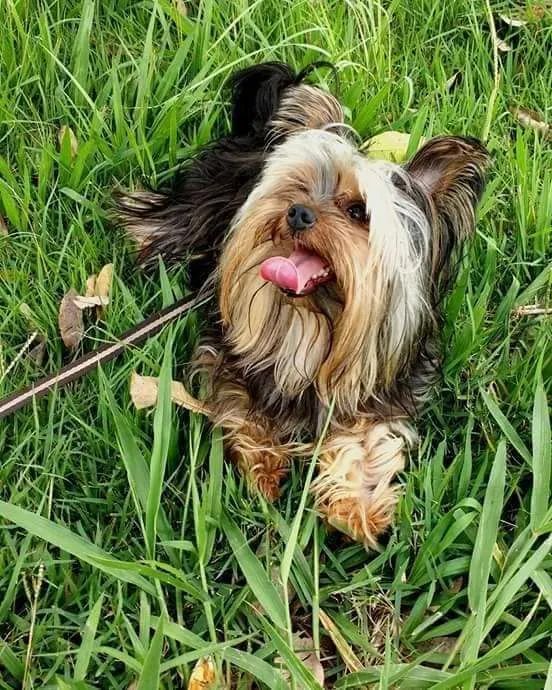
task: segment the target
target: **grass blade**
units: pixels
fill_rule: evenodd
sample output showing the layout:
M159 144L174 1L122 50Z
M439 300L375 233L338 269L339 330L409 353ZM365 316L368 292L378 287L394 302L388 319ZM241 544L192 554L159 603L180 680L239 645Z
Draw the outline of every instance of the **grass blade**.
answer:
M531 527L535 532L543 522L549 506L550 494L551 466L551 447L552 443L549 412L546 394L541 376L536 386L533 410L532 436L533 456L532 466L533 472L533 485L531 497Z
M163 641L163 634L164 620L161 616L159 620L156 631L154 635L150 646L146 655L136 690L153 690L160 687L160 671Z
M252 675L272 690L288 690L289 686L284 680L280 673L272 666L262 659L252 654L236 649L230 648L224 651L224 656L230 663Z
M172 336L167 339L159 380L158 399L154 419L154 440L150 468L150 479L146 505L146 539L149 556L153 561L155 554L155 542L157 534L157 523L160 506L167 459L170 446L171 430L171 374L172 352Z
M261 563L249 546L244 536L225 511L221 514L221 524L237 562L242 571L251 590L271 620L282 629L286 627L286 610L279 593L269 578Z
M76 655L74 677L75 681L85 680L88 667L92 653L103 600L103 594L101 594L90 612L85 625L80 648Z
M118 579L135 585L154 596L156 595L155 589L149 582L139 575L115 566L102 564L102 559L117 563L117 559L88 540L59 525L54 522L24 509L0 500L0 516L10 521L39 538L63 550Z
M515 430L492 397L486 391L481 391L482 397L489 411L506 437L524 460L531 466L532 461L532 455Z
M502 440L498 447L490 475L488 486L486 492L469 571L468 597L470 609L475 613L483 613L493 552L497 537L499 522L503 504L506 466L506 442Z
M19 681L23 679L24 671L24 667L17 657L7 644L2 640L0 640L0 666L4 666L13 677Z

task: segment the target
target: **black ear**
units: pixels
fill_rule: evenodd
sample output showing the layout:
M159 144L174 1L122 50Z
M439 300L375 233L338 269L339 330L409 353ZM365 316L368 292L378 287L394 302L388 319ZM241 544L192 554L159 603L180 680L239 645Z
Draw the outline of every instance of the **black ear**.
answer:
M432 139L421 148L406 167L412 177L430 197L439 220L443 222L454 235L455 240L462 240L473 231L475 223L475 209L484 189L485 173L489 163L489 154L479 141L473 138L446 136Z
M268 62L249 67L238 72L230 78L232 93L232 135L262 137L266 131L266 126L277 110L283 90L289 86L299 82L303 75L297 75L288 65L278 62Z

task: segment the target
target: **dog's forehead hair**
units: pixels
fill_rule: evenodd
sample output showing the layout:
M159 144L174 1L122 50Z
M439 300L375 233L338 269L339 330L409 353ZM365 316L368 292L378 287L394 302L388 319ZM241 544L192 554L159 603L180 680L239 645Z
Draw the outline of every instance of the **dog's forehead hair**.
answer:
M332 133L322 130L308 130L290 136L286 141L275 149L269 160L265 169L265 177L274 181L285 179L296 180L306 186L314 201L325 201L339 194L358 190L356 175L358 160L360 156L354 147L346 140Z

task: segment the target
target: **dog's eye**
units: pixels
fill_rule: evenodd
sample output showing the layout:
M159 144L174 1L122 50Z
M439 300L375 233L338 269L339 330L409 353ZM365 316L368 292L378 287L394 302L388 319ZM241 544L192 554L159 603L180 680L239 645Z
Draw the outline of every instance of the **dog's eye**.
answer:
M368 220L365 204L359 202L355 202L347 207L346 211L348 216L352 219L358 222L362 223L366 223Z

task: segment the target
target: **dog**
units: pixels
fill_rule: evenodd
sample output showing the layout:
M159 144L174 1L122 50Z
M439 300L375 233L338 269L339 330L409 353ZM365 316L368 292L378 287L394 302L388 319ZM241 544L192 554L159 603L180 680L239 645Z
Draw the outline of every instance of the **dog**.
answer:
M170 189L118 192L116 206L118 220L139 245L139 262L148 267L160 254L167 264L187 262L191 285L216 285L217 307L210 320L213 326L199 348L197 360L207 376L207 397L214 424L224 429L227 451L255 489L271 502L277 498L292 456L312 454L318 435L328 426L318 457L319 472L311 487L316 508L330 524L370 548L376 548L381 534L391 525L400 492L395 476L404 469L407 450L417 441L413 421L438 375L440 306L453 274L458 247L474 232L476 208L482 193L489 156L480 142L470 137L444 136L431 139L404 165L366 158L352 141L340 102L328 92L305 82L309 69L297 74L284 63L263 63L242 70L232 78L231 133L207 146L181 170Z

